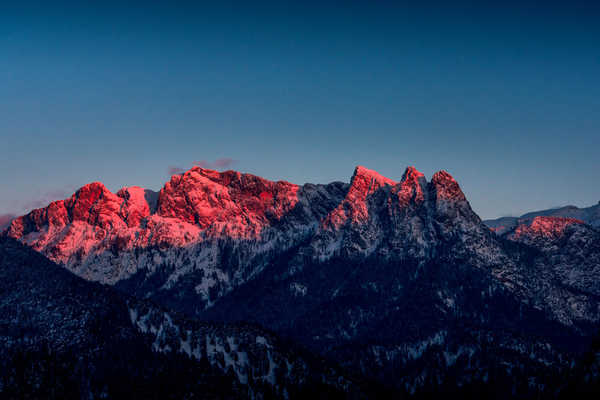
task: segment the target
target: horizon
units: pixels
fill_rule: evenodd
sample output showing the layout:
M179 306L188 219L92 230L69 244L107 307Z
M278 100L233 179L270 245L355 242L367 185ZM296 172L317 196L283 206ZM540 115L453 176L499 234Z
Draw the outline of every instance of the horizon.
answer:
M429 178L437 170L446 170L457 180L475 212L484 220L570 205L588 207L600 201L600 157L596 154L600 144L600 52L598 47L600 7L577 1L568 5L523 3L471 6L467 4L408 6L387 3L333 2L286 4L274 2L211 4L117 4L87 5L67 1L49 5L11 4L0 17L0 48L6 61L1 64L0 117L3 121L0 173L0 215L18 215L68 196L88 182L101 181L113 192L126 185L158 190L169 179L169 172L201 165L244 171L269 179L303 183L349 182L354 166L363 165L399 182L405 168L412 164Z

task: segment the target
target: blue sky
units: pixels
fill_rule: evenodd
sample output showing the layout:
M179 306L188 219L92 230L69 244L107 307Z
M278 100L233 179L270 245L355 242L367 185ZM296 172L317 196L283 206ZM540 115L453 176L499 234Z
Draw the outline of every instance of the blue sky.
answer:
M475 210L485 219L567 204L586 206L600 201L600 10L592 3L530 5L525 2L473 7L460 3L411 7L385 2L280 2L193 4L142 3L125 6L108 2L93 6L65 2L33 4L25 1L1 10L0 21L0 214L21 213L52 199L66 197L76 188L90 181L102 181L113 191L130 184L158 190L167 179L169 167L190 168L194 161L237 160L230 168L297 183L348 181L356 164L364 165L396 180L410 164L430 177L436 170L447 169L460 183Z

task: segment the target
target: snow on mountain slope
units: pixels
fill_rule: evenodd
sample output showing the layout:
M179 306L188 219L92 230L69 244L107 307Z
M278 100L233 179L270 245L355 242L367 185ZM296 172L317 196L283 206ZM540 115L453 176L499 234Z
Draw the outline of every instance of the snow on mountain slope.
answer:
M435 239L426 217L409 215L405 209L418 208L430 212L460 212L453 204L461 204L462 213L470 210L456 182L446 173L437 173L429 185L421 173L412 167L407 169L401 181L397 183L359 165L355 170L350 186L340 183L298 186L284 181L273 182L251 175L233 171L219 172L196 167L180 175L174 175L154 198L149 191L137 187L125 188L113 195L100 183L92 183L81 188L69 199L53 202L48 207L36 210L13 221L8 230L8 235L25 243L84 278L110 284L162 276L160 285L152 291L170 290L184 277L193 277L198 302L208 306L217 298L261 271L273 256L308 240L312 243L311 257L325 259L339 253L369 254L376 250L390 254L396 249L385 248L395 235L398 249L404 251L403 241L413 242L410 252L423 254ZM430 202L423 206L426 198L435 198L435 205Z
M485 270L522 299L531 298L534 291L528 273L474 213L455 179L445 171L435 173L430 182L413 167L408 167L398 183L362 166L357 166L349 185L338 183L298 186L285 181L273 182L253 175L230 171L221 172L195 167L184 173L172 176L158 194L137 187L123 188L114 195L100 183L92 183L81 188L69 199L58 201L14 220L7 231L8 236L18 239L84 278L114 285L138 296L158 299L175 308L186 302L186 310L194 315L211 306L220 298L257 275L287 251L294 251L292 267L284 275L301 271L307 260L323 262L333 258L362 259L375 256L380 261L409 262L421 265L442 259L449 263L461 261ZM575 220L557 222L536 218L531 225L516 228L514 235L526 236L535 233L554 235ZM595 321L598 312L592 312L587 314Z
M503 249L500 243L472 210L457 182L445 170L435 173L430 182L413 167L408 167L398 183L362 166L357 166L349 185L338 183L299 186L284 181L274 182L252 175L231 171L221 172L195 167L182 174L173 175L157 195L138 187L123 188L114 195L100 183L92 183L81 188L69 199L58 201L14 220L7 231L8 236L18 239L84 278L114 285L139 296L161 299L169 306L176 307L181 303L190 303L192 315L210 306L218 299L254 277L287 250L296 249L294 268L287 272L301 271L305 258L322 262L335 257L357 258L376 257L380 260L425 263L444 257L449 261L461 260L489 271L506 286L528 297L527 282L515 261Z
M466 378L472 365L482 366L482 381L495 370L513 384L533 377L527 371L513 375L512 367L520 364L541 372L548 363L552 373L560 373L565 355L588 337L600 322L600 251L597 230L574 220L540 218L510 229L503 235L493 233L475 214L456 180L444 170L433 175L430 181L413 167L408 167L398 183L363 167L357 167L349 184L337 182L321 185L272 182L252 175L195 168L172 178L157 195L140 188L126 188L113 195L100 184L89 184L69 198L14 220L6 233L48 256L83 278L113 285L126 293L149 299L194 317L254 321L362 372L381 369L380 379L398 383L411 392L426 384L423 375L433 367L439 380L452 373ZM166 330L168 318L159 315L152 327L140 321L141 329ZM184 344L175 342L167 345L193 354L193 347L180 329ZM137 324L145 313L136 313L131 319ZM166 343L157 339L156 349L163 349ZM229 364L243 374L241 364ZM498 362L507 367L493 370Z
M344 189L342 184L297 186L286 182L273 182L251 175L232 171L220 172L195 167L181 175L174 175L161 190L154 205L151 192L135 187L122 189L116 194L111 193L100 183L92 183L81 188L69 199L53 202L48 207L36 210L13 221L8 230L8 235L25 243L84 278L111 284L127 279L140 271L153 275L164 265L169 269L168 276L162 284L168 289L182 276L195 271L203 273L195 288L201 301L209 302L209 292L216 286L216 294L227 290L238 281L253 275L255 271L247 269L255 256L288 248L315 228L322 216L338 203ZM233 269L221 269L222 257L227 257L240 267ZM318 199L317 205L308 199Z

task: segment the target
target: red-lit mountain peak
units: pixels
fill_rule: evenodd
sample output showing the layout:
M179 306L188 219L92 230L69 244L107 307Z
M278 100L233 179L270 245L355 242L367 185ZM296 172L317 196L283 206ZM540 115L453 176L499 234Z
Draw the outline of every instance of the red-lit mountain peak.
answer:
M324 220L323 226L336 229L339 228L348 222L355 223L360 223L365 222L368 218L368 197L381 188L387 185L392 187L396 182L374 171L362 166L357 166L352 177L349 189L345 198Z
M111 224L119 214L121 207L122 199L108 190L101 182L93 182L82 187L69 199L65 201L65 207L68 209L71 216L71 221L80 221L89 223L95 225L97 224L103 227L107 224Z
M447 172L442 170L435 173L432 178L431 182L435 189L436 195L438 200L462 201L466 200L465 196L456 180Z
M70 198L52 202L47 207L34 210L28 214L15 219L10 226L9 235L16 238L26 235L32 232L51 231L62 228L76 221L104 227L114 225L120 211L122 199L112 193L100 182L93 182L78 189Z
M416 181L420 178L424 177L424 174L419 171L413 166L408 166L405 171L401 180L402 181Z
M70 198L65 200L65 205L71 212L72 220L88 220L90 211L95 207L98 208L99 203L103 203L112 200L118 201L115 195L110 192L101 182L93 182L83 186L76 191Z
M426 186L426 180L424 174L419 171L413 166L409 166L405 171L399 184L394 187L394 193L397 194L399 202L402 206L405 206L412 202L421 203L424 199L424 189Z
M384 176L373 170L360 166L356 166L351 181L350 191L354 192L358 192L366 194L370 194L379 188L385 185L394 185L396 182Z
M173 175L158 194L139 187L124 187L116 195L99 182L90 183L79 189L68 199L54 202L44 208L38 209L14 220L8 230L9 235L26 243L61 263L77 262L81 258L109 251L156 246L179 247L202 241L206 236L225 236L231 238L257 239L262 231L291 211L298 202L298 186L287 182L273 182L253 175L230 171L221 172L195 167L184 173Z
M29 244L35 249L42 252L54 260L60 262L66 262L73 254L84 258L99 243L108 236L127 229L127 224L122 215L124 199L112 193L101 182L93 182L78 189L70 198L50 203L47 207L34 210L28 214L15 219L8 230L8 235Z
M251 174L244 174L234 171L221 172L195 167L181 175L173 175L161 190L159 194L157 214L162 217L176 218L204 229L211 227L218 233L223 231L234 236L256 236L271 219L279 219L293 208L298 201L297 194L299 186L284 181L273 182Z
M404 245L408 240L418 244L433 239L423 218L436 218L442 211L450 231L461 221L469 228L478 222L476 217L470 219L468 203L438 200L464 198L457 183L444 171L437 174L429 185L423 175L413 167L407 168L400 183L359 165L354 171L350 184L308 185L303 187L284 181L271 181L254 175L231 171L222 172L198 167L173 175L158 193L138 187L126 187L114 194L98 182L84 186L68 199L54 202L45 208L34 211L13 221L8 235L32 246L56 261L74 268L96 265L101 258L104 270L87 268L84 276L111 282L127 277L137 269L132 263L148 263L137 250L160 251L156 257L172 257L163 252L195 251L206 243L206 252L192 257L207 268L216 268L220 260L207 248L223 239L241 251L256 254L276 246L283 249L314 231L313 245L320 257L327 257L338 251L372 252L385 241ZM176 261L186 268L194 268L181 260ZM221 275L217 280L225 282L228 278Z

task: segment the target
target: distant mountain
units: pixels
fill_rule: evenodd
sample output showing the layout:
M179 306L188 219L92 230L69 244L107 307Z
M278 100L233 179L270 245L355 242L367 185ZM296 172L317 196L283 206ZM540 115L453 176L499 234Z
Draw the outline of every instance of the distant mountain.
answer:
M520 221L526 221L531 220L535 217L542 216L572 218L577 219L597 228L600 228L600 201L598 204L585 208L581 208L571 205L563 207L526 213L519 217L502 217L497 219L487 220L483 222L497 233L501 234L517 226Z
M399 183L359 165L348 184L338 182L322 185L275 182L233 171L219 172L195 167L170 179L158 194L139 188L124 188L114 195L98 182L83 187L72 196L14 220L5 234L44 254L81 277L108 284L129 295L151 300L191 317L223 323L245 321L261 325L288 340L301 345L356 374L380 382L381 386L413 396L435 396L446 393L464 396L553 396L559 393L572 366L600 329L600 232L575 218L539 217L495 235L472 210L458 183L445 170L434 174L429 182L416 168L408 167Z
M111 288L79 278L10 238L0 238L0 394L1 398L161 398L249 398L280 397L303 398L311 393L325 392L333 396L351 392L359 397L362 389L339 373L335 366L281 341L274 334L254 326L239 324L203 323L183 318L177 313L165 310L151 303L124 296Z

